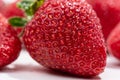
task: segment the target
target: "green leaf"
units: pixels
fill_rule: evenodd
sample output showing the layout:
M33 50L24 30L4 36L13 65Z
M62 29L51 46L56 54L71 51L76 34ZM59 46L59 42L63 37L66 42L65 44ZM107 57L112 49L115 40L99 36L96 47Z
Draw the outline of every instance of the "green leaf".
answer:
M33 16L37 10L44 2L44 0L22 0L22 1L18 3L18 7L25 11L26 15L29 16Z
M18 17L14 17L9 19L9 23L14 27L21 27L25 26L25 25L27 22L27 20L23 18Z
M36 8L38 9L44 2L44 0L36 0Z
M31 7L33 5L34 1L28 0L22 0L22 1L18 3L18 7L22 9L26 12L27 15L33 15L34 13L34 12Z

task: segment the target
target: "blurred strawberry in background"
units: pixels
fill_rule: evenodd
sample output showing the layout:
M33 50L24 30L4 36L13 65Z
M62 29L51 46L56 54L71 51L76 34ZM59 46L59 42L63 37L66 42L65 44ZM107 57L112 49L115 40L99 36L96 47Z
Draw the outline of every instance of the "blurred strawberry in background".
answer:
M0 0L0 13L2 13L2 15L6 17L8 19L13 17L17 17L15 16L20 17L24 17L24 12L20 9L17 7L17 2L21 1L19 0L11 0L9 4L8 1L9 0ZM21 27L17 28L19 27L16 28L15 26L14 28L17 32L17 33L19 36L22 30L22 28ZM12 2L12 3L11 4L11 2Z
M120 60L120 21L119 24L114 28L116 29L113 29L108 38L107 43L108 49L110 53L118 59Z
M17 7L16 3L21 0L17 0L17 1L12 2L14 3L5 4L4 6L0 11L6 18L15 17L13 16L18 16L23 17L24 15L23 11Z
M90 3L93 7L93 8L96 12L98 16L100 19L101 23L103 27L103 32L106 39L107 39L108 36L112 29L117 25L120 20L120 0L87 0L89 4Z
M0 12L4 5L4 2L1 0L0 1Z

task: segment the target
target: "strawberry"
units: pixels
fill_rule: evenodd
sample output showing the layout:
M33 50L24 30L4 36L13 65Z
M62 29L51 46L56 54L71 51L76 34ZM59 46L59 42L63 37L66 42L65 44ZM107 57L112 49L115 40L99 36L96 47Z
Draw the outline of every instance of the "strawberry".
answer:
M43 4L38 10L35 14L31 21L27 24L25 28L25 32L23 36L23 40L26 47L26 48L34 60L46 67L54 70L58 70L80 76L85 77L90 77L95 76L103 72L106 64L106 54L103 36L101 29L101 26L98 18L95 13L92 9L90 5L84 0L48 0L43 2Z
M107 40L107 44L109 52L112 54L114 55L112 56L114 56L118 59L120 60L120 22L112 31L109 36Z
M17 2L21 1L19 0L16 1L8 4L6 4L2 7L0 11L5 17L9 19L9 18L16 17L16 16L19 17L24 17L24 12L20 9L17 7ZM18 28L14 27L14 28L19 36L20 34L21 33L23 28L21 27Z
M103 27L103 32L106 39L107 39L108 36L112 30L113 28L114 30L114 28L118 23L120 20L120 7L119 3L120 5L120 0L87 0L93 7L93 8L96 12L99 18L100 18L101 24Z
M18 56L21 49L21 43L17 36L16 37L15 32L12 28L12 27L9 26L6 18L2 17L4 16L0 14L0 68L1 68L11 63L15 60L16 60Z
M9 4L4 5L4 9L3 7L0 11L6 18L15 17L13 16L18 16L23 17L24 15L23 11L22 10L18 8L16 4L19 0L18 0L14 2Z

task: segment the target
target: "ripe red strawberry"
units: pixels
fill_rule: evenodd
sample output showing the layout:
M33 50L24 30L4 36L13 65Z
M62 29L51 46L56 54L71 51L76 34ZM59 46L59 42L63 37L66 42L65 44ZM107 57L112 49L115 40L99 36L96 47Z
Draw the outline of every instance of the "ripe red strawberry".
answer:
M16 59L18 56L21 49L21 43L17 36L15 35L15 31L8 25L7 20L8 19L5 19L0 13L0 68L1 68L11 63L15 60L16 60Z
M56 70L59 70L64 72L68 72L75 75L86 77L90 77L95 76L103 72L106 64L106 54L105 50L104 41L101 29L101 26L97 17L95 13L92 9L90 5L83 0L47 0L36 13L33 18L27 25L25 28L25 32L23 37L24 43L26 47L33 59L34 59L39 63L46 67Z
M97 14L100 19L101 23L103 27L103 32L106 39L107 39L108 36L112 30L118 23L120 20L120 0L87 0L93 7Z
M113 29L108 38L107 43L109 52L113 54L113 56L114 56L118 59L120 59L120 23L114 28L116 29Z

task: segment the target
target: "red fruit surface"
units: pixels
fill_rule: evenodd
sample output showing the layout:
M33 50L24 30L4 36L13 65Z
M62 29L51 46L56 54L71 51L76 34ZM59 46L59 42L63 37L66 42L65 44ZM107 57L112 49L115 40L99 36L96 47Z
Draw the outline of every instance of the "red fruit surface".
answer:
M0 10L3 8L4 4L3 0L0 0Z
M120 60L120 23L114 28L116 29L113 29L108 38L107 43L108 49L110 53L118 59Z
M26 47L33 59L34 59L39 63L46 67L56 70L59 70L64 72L68 72L72 74L84 77L90 77L95 76L103 72L106 64L106 53L105 49L103 36L102 34L100 22L95 13L92 9L90 5L83 0L49 0L45 2L44 2L43 6L37 11L33 18L27 25L25 28L25 32L23 37L24 43Z
M96 12L98 16L99 17L103 28L103 32L106 39L107 39L108 36L112 30L112 28L113 30L115 26L119 23L120 19L120 0L87 0L93 7L93 8Z
M8 25L7 19L5 19L0 13L0 68L1 68L11 63L15 60L16 60L18 56L21 49L21 43L17 36L15 35L15 31L12 29L13 28Z

